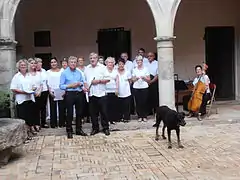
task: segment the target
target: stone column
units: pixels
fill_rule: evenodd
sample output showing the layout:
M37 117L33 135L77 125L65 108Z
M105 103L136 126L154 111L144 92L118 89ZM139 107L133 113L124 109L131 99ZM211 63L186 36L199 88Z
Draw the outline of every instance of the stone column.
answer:
M159 91L159 100L160 106L162 105L166 105L173 109L177 109L175 107L175 97L174 78L174 72L173 53L173 42L172 42L175 38L176 37L166 36L162 36L154 38L157 42L158 63L159 75L158 73Z
M13 76L16 72L16 46L17 42L16 41L9 38L0 38L0 90L3 91L8 92L10 93L11 105L11 116L14 117L15 115L15 114L13 99L12 93L10 91L9 87Z
M16 71L16 46L17 42L15 40L4 38L0 38L0 78L0 89L3 90L9 90L9 86L12 78Z

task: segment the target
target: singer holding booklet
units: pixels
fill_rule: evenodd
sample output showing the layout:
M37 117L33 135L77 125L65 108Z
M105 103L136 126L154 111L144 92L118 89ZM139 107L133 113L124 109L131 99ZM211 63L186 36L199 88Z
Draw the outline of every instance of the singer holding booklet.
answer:
M65 101L67 109L67 120L66 125L67 137L71 139L72 138L73 138L72 132L73 110L74 105L75 105L76 119L76 135L87 136L87 135L82 129L82 122L81 120L83 116L83 107L82 105L84 101L83 102L84 94L83 90L84 80L82 74L79 70L76 69L77 65L77 58L72 56L70 56L68 60L69 67L65 70L62 73L60 79L60 86L59 84L60 89L65 90L66 92Z
M90 59L90 65L87 66L84 72L85 73L85 77L88 85L89 99L89 105L90 115L92 123L92 130L91 135L95 135L95 134L99 133L99 124L98 122L99 118L99 113L101 117L102 118L100 118L103 131L105 135L110 135L109 128L109 124L107 114L107 109L106 88L106 84L111 80L104 79L104 74L106 70L106 67L98 62L98 54L94 53L91 53L89 57Z
M62 72L61 71L58 67L58 63L56 59L57 58L52 58L50 62L51 64L51 69L47 71L47 84L49 92L50 113L50 124L51 128L55 128L59 126L60 128L65 127L65 111L64 113L65 107L63 97L65 93L65 91L59 89L60 77ZM59 119L59 124L57 121L57 116Z

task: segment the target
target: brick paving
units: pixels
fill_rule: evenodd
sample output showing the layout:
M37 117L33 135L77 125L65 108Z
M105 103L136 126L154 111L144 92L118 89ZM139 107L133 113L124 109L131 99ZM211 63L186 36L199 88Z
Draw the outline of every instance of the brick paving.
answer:
M62 179L67 180L163 180L167 179L180 180L191 180L195 179L204 180L237 180L240 176L240 135L240 124L231 124L204 126L189 126L182 128L182 144L186 147L182 149L177 148L175 132L173 135L173 149L167 149L167 140L161 140L157 142L154 139L155 129L146 129L131 131L122 131L114 132L108 137L102 134L91 137L86 137L74 136L74 139L69 140L63 135L64 131L60 129L54 131L59 131L58 135L53 135L49 134L50 129L44 132L28 144L23 147L22 155L16 159L12 160L7 166L0 168L0 179L3 180L58 180Z

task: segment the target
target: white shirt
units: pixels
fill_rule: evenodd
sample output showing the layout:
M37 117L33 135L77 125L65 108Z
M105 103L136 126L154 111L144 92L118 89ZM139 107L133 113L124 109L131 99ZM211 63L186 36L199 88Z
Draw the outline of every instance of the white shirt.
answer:
M208 76L207 75L203 75L202 77L201 75L200 81L205 84L209 84L208 85L206 88L206 92L209 93L210 93L210 87L209 89L210 80ZM198 82L199 80L199 77L196 77L193 82L194 87Z
M38 72L41 74L42 86L42 92L47 91L48 91L47 84L47 74L46 70L42 68L41 71Z
M62 73L61 70L57 72L56 72L49 70L47 72L47 84L49 87L51 92L52 90L52 93L54 89L59 89L60 80L61 74Z
M143 65L144 67L148 67L149 63L149 61L145 56L143 59ZM133 62L133 66L134 68L138 66L137 65L136 58Z
M118 75L117 70L113 69L112 72L108 72L110 71L106 68L104 75L104 79L110 80L110 82L106 83L106 92L108 93L112 93L116 92L117 86L116 82L117 78Z
M149 62L147 67L149 72L152 76L154 76L158 75L158 61L154 60L155 61Z
M63 68L61 68L60 71L62 72L66 69Z
M40 72L36 72L36 73L37 74L33 75L29 73L29 76L32 82L33 87L37 88L37 90L35 91L39 92L37 93L42 92L42 89L40 88L42 84L42 78L41 80L42 77Z
M119 82L119 86L118 97L122 98L129 97L131 94L129 79L131 79L131 73L129 71L125 70L123 74L120 74L118 71Z
M102 97L106 95L106 86L105 84L101 84L93 85L91 84L92 80L100 80L104 79L104 75L106 68L104 65L98 63L94 68L91 64L87 66L84 72L87 84L89 85L87 86L91 86L90 89L89 96L92 97L90 96Z
M32 91L32 84L31 79L29 75L30 74L26 74L26 76L24 76L19 72L16 74L15 74L11 82L10 89L13 90L28 91ZM35 102L35 99L33 94L16 94L15 97L15 101L17 104L21 104L26 101L33 100L31 101Z
M132 61L128 60L125 62L124 69L130 72L131 74L134 67L134 65ZM115 69L118 69L118 63L115 67Z
M133 71L132 76L135 77L139 77L139 78L135 83L134 81L133 88L136 89L141 89L148 88L149 86L147 82L140 78L141 77L145 76L149 76L150 75L148 69L145 67L141 68L143 69L138 69L137 67L133 69Z
M83 79L84 83L86 83L86 80L84 72L86 68L85 66L83 70L78 68L76 68L77 70L81 72Z

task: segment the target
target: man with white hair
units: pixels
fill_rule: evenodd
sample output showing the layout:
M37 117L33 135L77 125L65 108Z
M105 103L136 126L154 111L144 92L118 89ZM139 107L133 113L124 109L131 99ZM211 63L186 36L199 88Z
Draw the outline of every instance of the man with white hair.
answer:
M85 77L88 85L89 97L89 105L90 115L92 123L92 130L91 135L95 135L95 134L99 133L99 124L98 122L100 113L101 118L100 118L103 131L106 136L110 135L109 128L109 122L107 117L106 90L106 83L110 81L105 79L104 78L104 74L106 70L106 67L98 62L98 54L96 53L90 53L89 57L90 59L90 65L88 65L84 72L85 73Z
M70 66L66 68L62 73L60 79L60 89L64 90L66 91L65 96L65 100L67 112L67 118L66 129L68 138L73 138L72 132L73 110L74 105L75 105L76 119L76 135L87 136L87 135L82 129L82 121L81 121L83 117L83 101L85 97L83 91L84 80L81 72L76 69L77 65L77 58L72 56L70 56L68 60L68 65Z

